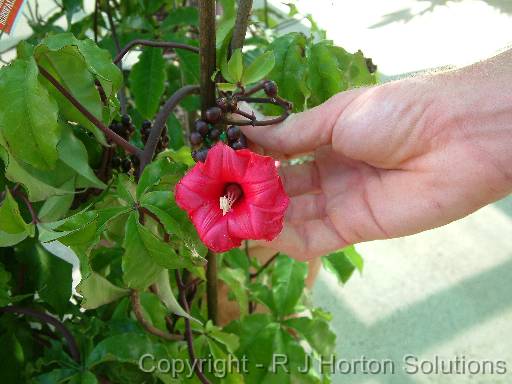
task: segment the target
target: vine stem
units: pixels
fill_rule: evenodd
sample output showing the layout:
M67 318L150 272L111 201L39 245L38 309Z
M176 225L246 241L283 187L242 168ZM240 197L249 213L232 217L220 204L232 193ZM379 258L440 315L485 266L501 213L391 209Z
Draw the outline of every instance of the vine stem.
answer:
M280 254L280 252L277 252L258 269L255 273L251 273L250 276L251 279L253 279L257 277L258 276L270 266L276 259Z
M79 364L81 360L80 352L78 346L74 337L64 324L56 318L45 313L43 313L33 309L14 306L9 306L0 308L0 313L11 313L20 314L36 318L55 327L62 335L66 341L71 355L74 360Z
M204 374L195 354L193 343L193 336L189 318L184 318L185 324L185 338L186 338L189 355L189 357L194 367L197 376L200 381L204 384L211 384ZM175 271L175 276L179 291L180 302L184 310L188 313L190 313L190 308L186 296L186 288L183 282L180 274L178 270Z
M216 11L215 0L199 0L199 10L200 26L199 31L200 49L199 47L201 71L200 77L201 81L201 89L202 113L204 119L205 110L215 105L215 83L211 78L215 71L216 67L215 13Z
M215 20L216 4L215 0L199 0L199 20L200 59L201 71L200 75L201 85L201 107L202 117L205 118L206 109L215 105L215 84L211 77L216 69L216 59ZM207 265L206 269L207 283L207 299L208 317L214 324L218 324L217 270L216 253L209 251L207 257Z
M195 53L199 53L199 48L189 45L175 42L155 41L149 40L137 39L132 41L128 44L122 49L121 49L117 55L114 59L114 63L118 64L129 51L136 46L140 45L161 48L182 49L190 51Z
M133 289L130 297L132 305L133 310L138 321L144 328L148 332L158 337L171 341L179 341L184 340L184 336L168 333L163 331L153 326L144 316L141 305L139 292Z
M139 176L141 175L146 165L150 163L154 157L157 146L167 120L169 116L177 105L181 102L182 99L191 94L199 92L199 86L195 85L186 85L181 88L172 95L160 109L156 117L145 146L140 158Z
M61 84L48 72L42 67L38 66L40 72L51 84L79 110L86 118L98 128L113 142L121 147L127 152L140 157L142 153L142 151L114 132L107 127L86 108Z
M243 47L244 43L250 15L252 8L253 0L240 0L238 6L238 10L231 43L231 50L233 51Z

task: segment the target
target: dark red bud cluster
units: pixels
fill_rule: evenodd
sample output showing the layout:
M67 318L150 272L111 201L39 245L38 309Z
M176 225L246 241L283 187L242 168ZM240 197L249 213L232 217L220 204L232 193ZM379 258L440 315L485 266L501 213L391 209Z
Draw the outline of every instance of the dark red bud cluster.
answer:
M135 131L135 128L129 115L126 114L122 116L120 121L114 119L108 127L117 134L122 137L128 141Z

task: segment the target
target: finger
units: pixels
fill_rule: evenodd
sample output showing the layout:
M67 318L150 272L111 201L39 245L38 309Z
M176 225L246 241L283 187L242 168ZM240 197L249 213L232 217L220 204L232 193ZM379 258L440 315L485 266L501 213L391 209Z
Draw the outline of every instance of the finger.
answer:
M279 173L282 179L286 191L289 196L293 196L316 192L320 191L320 181L318 168L315 162L307 162L307 163L285 166L279 168Z
M333 128L340 115L353 100L365 90L363 89L356 89L335 95L324 103L308 111L292 115L286 119L283 123L271 126L245 126L241 128L245 135L253 142L261 146L267 151L271 151L291 155L310 152L322 145L330 144Z
M326 215L325 206L326 199L324 194L305 194L291 198L286 214L286 219L290 222L301 222L310 220L323 218Z
M321 219L311 220L297 224L287 223L278 237L274 240L270 242L264 242L265 246L278 250L300 261L306 261L344 247L350 244L343 239L334 227L331 221L327 216Z

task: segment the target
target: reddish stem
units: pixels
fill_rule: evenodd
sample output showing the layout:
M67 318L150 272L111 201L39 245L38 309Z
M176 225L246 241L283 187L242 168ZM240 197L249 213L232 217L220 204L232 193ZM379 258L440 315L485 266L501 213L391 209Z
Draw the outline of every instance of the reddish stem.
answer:
M105 134L113 142L123 148L127 152L134 155L141 156L142 151L111 130L102 122L89 111L62 85L48 72L42 67L38 65L40 72L59 92L70 101L72 105L80 111L85 117Z

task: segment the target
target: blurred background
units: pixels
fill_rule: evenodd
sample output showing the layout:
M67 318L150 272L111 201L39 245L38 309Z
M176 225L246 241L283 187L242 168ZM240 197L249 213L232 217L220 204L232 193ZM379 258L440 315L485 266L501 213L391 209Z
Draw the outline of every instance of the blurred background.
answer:
M512 199L508 198L487 207L464 219L441 228L405 238L361 244L357 248L365 259L364 273L353 277L344 287L339 286L333 275L321 272L312 291L312 301L333 314L333 326L338 336L337 358L349 359L391 359L396 361L398 369L395 375L334 375L333 383L387 384L444 383L511 383L512 376ZM327 30L327 38L350 51L361 50L377 64L383 82L421 72L465 65L491 56L506 48L512 41L512 0L299 0L294 3L301 14L310 14L321 29ZM433 360L437 356L443 359L506 360L508 375L407 375L399 370L404 355L414 355L421 359ZM1 52L30 32L25 19L21 16L13 36L4 35L0 42ZM30 4L43 15L56 4L50 0L40 1L30 0ZM307 32L310 25L306 19L296 15L297 21L282 31L299 30ZM268 0L271 6L288 14L289 7L279 1ZM93 2L86 0L85 4L92 7ZM2 58L10 59L9 53Z

